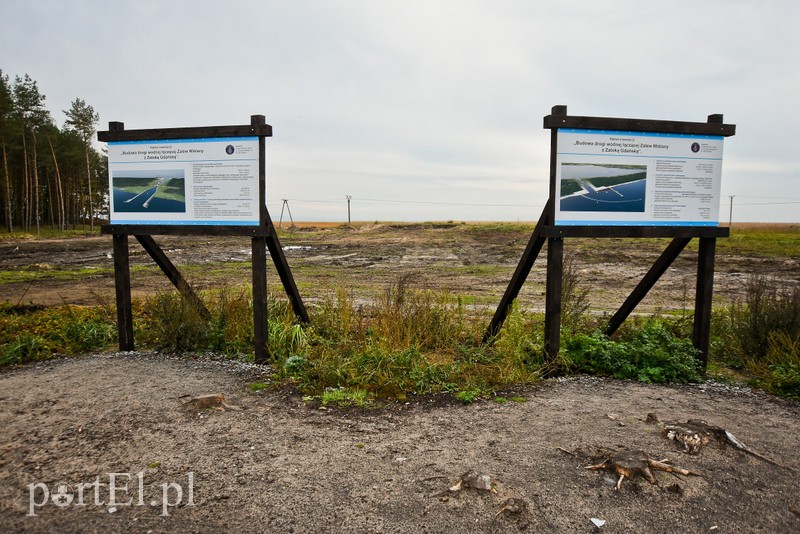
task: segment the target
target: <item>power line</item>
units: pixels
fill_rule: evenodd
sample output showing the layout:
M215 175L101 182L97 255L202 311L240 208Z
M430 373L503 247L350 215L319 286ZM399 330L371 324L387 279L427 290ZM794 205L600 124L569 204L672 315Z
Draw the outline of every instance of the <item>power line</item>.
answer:
M402 204L437 205L460 206L483 207L508 207L531 208L535 208L540 206L524 204L504 204L482 203L456 202L427 201L419 200L378 199L374 198L355 197L351 195L349 199L367 202L391 203ZM299 199L288 199L295 203L315 203L338 204L341 200L321 200ZM277 205L276 201L273 205Z
M787 202L778 202L756 203L740 203L736 205L743 206L750 206L773 205L785 205L800 204L800 201L791 201Z
M776 199L783 200L800 201L800 198L794 198L792 197L788 198L784 196L767 196L747 195L743 195L737 194L740 198L757 199Z
M491 207L514 207L533 208L537 206L522 204L487 204L489 203L444 202L411 200L398 200L382 199L364 198L352 197L356 200L374 202L393 203L416 204L441 205L464 206Z

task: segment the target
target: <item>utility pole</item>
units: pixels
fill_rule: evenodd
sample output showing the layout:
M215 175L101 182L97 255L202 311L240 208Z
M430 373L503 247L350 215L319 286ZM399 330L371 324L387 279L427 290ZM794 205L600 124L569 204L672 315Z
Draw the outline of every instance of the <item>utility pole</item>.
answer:
M352 197L351 195L346 195L347 202L348 218L348 227L352 226L351 225L351 217L350 204Z
M730 201L729 223L729 228L732 228L732 218L733 204L733 200L735 196L736 195L729 195Z
M283 227L282 226L282 219L284 211L284 207L288 213L291 223L291 227L294 227L293 219L289 207L288 203L288 199L282 199L283 203L281 213L279 220L279 228Z

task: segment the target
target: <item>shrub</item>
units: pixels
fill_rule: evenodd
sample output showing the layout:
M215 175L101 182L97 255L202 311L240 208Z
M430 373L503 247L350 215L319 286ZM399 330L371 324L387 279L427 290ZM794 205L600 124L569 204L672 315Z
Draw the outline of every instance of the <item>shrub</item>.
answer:
M753 276L747 282L744 300L733 303L725 316L727 321L723 337L727 351L731 353L737 365L745 369L754 379L755 384L774 394L800 399L800 285L776 287L764 276Z
M735 339L740 357L746 360L764 358L769 350L770 336L775 332L782 332L792 337L800 337L800 286L775 288L766 277L760 275L751 277L746 284L744 302L738 300L731 308L729 316L732 334Z
M566 338L564 344L564 355L577 371L623 379L633 379L648 383L683 382L700 382L699 365L697 358L697 351L689 340L676 338L661 321L653 320L631 334L629 338L613 342L600 332L589 334L577 334Z

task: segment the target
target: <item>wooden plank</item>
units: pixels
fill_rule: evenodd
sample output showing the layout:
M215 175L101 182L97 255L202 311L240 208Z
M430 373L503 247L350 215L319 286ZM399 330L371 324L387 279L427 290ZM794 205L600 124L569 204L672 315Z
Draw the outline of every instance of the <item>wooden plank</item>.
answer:
M118 335L119 347L121 351L134 351L134 340L130 278L128 236L121 234L113 236L113 249L117 318Z
M266 238L267 246L288 298L297 317L304 323L309 323L310 321L308 314L296 285L276 232L272 220L267 210L266 215L267 226L271 229Z
M552 361L557 358L560 348L560 336L562 301L563 269L563 240L559 238L548 238L546 293L544 347L547 357Z
M547 238L553 237L570 238L660 238L669 237L673 238L680 237L685 238L726 237L730 236L730 228L726 227L700 226L547 226L542 229L542 235Z
M493 317L483 336L483 342L485 343L497 334L503 323L513 302L517 297L538 256L545 241L541 234L541 229L548 223L550 210L550 201L545 207L524 251Z
M605 332L607 336L611 336L619 327L647 294L681 252L692 239L680 237L673 240L652 266L616 313L612 317L609 322Z
M699 241L697 273L697 280L693 334L693 344L700 352L699 359L703 368L707 367L710 339L710 331L712 308L713 286L716 240L712 238L704 238Z
M557 142L558 140L557 129L551 130L550 156L549 179L549 197L551 210L549 220L552 224L555 220L556 207L555 203L560 197L559 183L557 183L558 167L558 151ZM567 106L554 106L551 111L553 117L566 117L567 113Z
M151 236L147 235L135 235L137 240L187 301L196 308L201 317L205 320L211 319L211 314L200 298L194 291L178 270Z
M101 233L109 235L119 234L136 235L180 235L203 236L267 236L268 229L264 226L239 226L195 225L188 226L180 225L118 224L101 225Z
M97 131L97 140L102 142L125 141L159 141L175 139L214 138L227 137L272 137L272 126L267 124L190 127L126 130L123 123L119 122L109 123L109 131Z
M252 282L254 329L254 350L256 363L265 363L269 360L268 337L268 311L267 288L266 257L266 237L252 237Z
M264 137L259 137L259 150L258 159L259 163L258 178L258 184L259 216L260 227L266 227L267 212L266 201L267 203L266 190L266 141ZM258 127L266 124L264 115L251 115L251 126Z
M711 122L692 122L622 118L575 116L552 114L544 117L544 128L551 129L567 128L657 133L666 133L719 136L726 137L735 135L736 125Z

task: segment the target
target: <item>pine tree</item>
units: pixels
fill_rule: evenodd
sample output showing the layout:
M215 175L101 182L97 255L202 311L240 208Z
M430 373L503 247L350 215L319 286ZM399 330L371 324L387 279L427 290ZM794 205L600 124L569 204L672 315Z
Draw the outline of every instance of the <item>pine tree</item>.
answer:
M26 73L23 79L16 75L13 90L15 112L20 121L22 127L24 182L23 190L24 226L28 230L35 218L37 230L39 230L40 212L39 200L38 167L36 148L36 129L51 122L49 113L44 107L45 96L39 92L37 82L31 79ZM32 151L33 158L29 167L27 136L28 129L30 130L33 142Z
M70 110L63 110L67 117L66 126L76 132L81 138L84 144L84 148L86 168L88 183L88 191L90 222L90 231L94 233L94 219L95 215L94 211L92 185L91 173L90 156L91 140L96 130L96 126L99 120L99 114L95 112L91 105L86 104L84 100L77 98L72 102Z
M9 233L13 231L12 197L11 196L11 182L8 161L8 154L6 146L6 138L10 128L10 123L14 109L14 105L11 88L8 76L3 74L0 68L0 157L2 157L4 184L4 220L6 228Z

